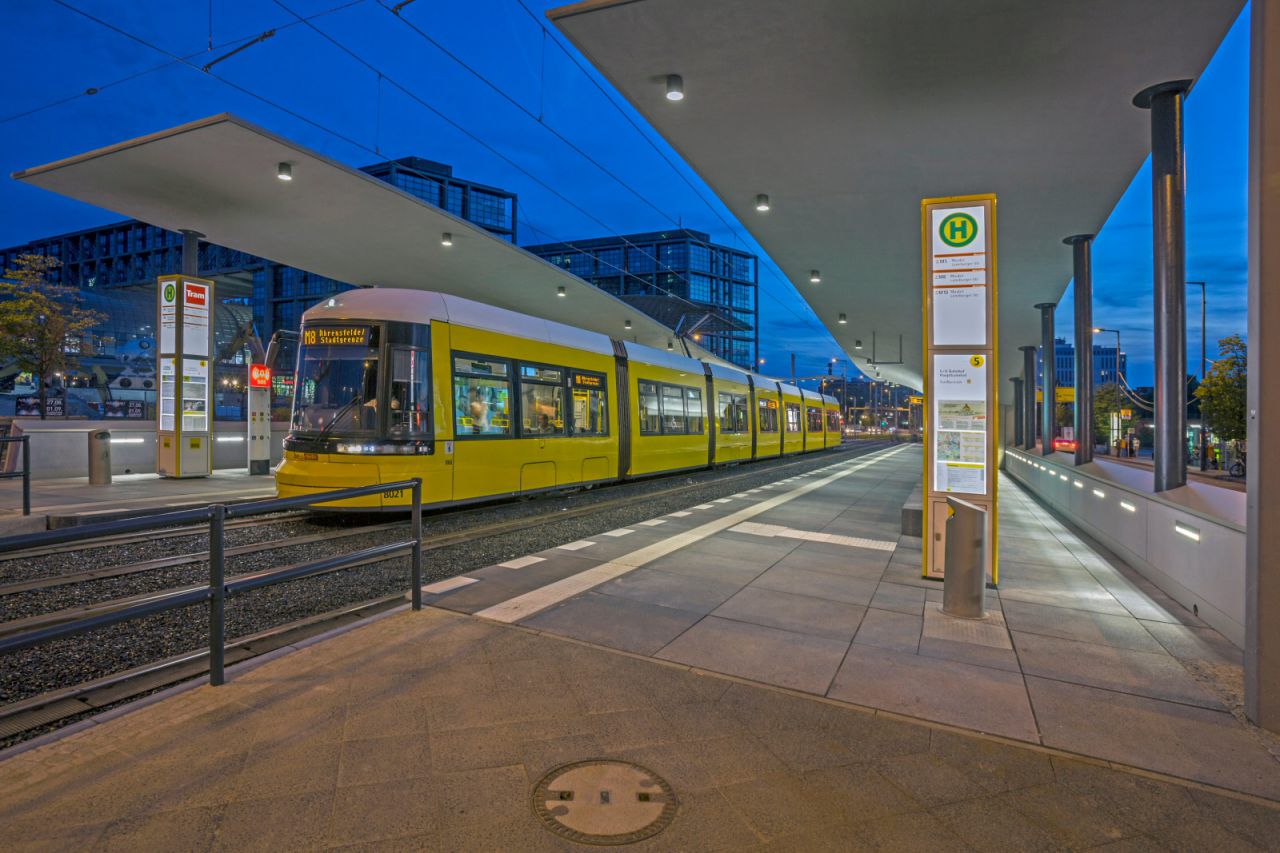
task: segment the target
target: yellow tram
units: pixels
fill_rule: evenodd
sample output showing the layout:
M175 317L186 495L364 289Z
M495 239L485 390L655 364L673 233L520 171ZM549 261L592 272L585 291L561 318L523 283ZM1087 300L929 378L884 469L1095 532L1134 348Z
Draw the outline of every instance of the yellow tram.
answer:
M709 363L445 294L418 290L362 289L342 293L303 313L291 428L276 478L279 495L291 496L421 477L424 505L443 506L814 451L841 443L840 411L836 399L718 363ZM369 509L406 507L410 494L390 491L333 505Z

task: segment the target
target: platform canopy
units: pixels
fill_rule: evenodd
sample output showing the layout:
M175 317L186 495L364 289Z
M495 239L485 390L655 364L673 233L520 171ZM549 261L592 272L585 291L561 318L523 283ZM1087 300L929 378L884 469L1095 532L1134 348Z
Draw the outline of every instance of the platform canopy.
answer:
M168 229L198 231L211 242L352 284L433 290L457 295L665 350L670 342L708 360L719 361L642 312L573 275L476 226L395 187L231 115L223 114L14 174L13 178ZM291 164L292 181L280 181L277 176L279 163ZM451 234L452 246L442 244L444 233Z
M1002 377L1021 372L1016 346L1038 343L1039 315L1033 304L1060 299L1071 276L1071 253L1062 238L1099 230L1150 150L1148 114L1132 106L1133 95L1150 84L1199 76L1243 6L1241 0L1084 0L1077 2L886 0L591 0L548 12L555 24L709 184L796 286L847 353L862 363L876 332L878 361L896 360L902 334L905 364L880 366L882 376L916 387L921 385L921 198L994 192L999 196L999 319ZM685 99L674 102L665 98L667 74L681 75ZM756 194L768 194L771 209L762 215L755 210ZM808 283L813 269L820 270L821 284Z

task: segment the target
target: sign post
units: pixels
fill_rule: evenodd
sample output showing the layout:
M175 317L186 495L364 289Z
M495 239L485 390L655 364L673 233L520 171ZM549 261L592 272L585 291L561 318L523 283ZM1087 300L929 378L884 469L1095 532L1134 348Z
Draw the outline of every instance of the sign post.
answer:
M212 469L212 411L214 283L210 280L180 275L168 275L157 278L157 298L159 337L157 374L160 380L157 426L157 470L160 476L178 478L210 476Z
M270 473L271 404L272 372L270 366L263 364L249 365L247 393L248 411L248 467L250 475L266 475Z
M922 199L923 300L925 389L924 549L923 576L941 580L946 573L947 496L959 497L985 511L985 574L994 584L997 580L996 458L998 427L996 196L982 195Z

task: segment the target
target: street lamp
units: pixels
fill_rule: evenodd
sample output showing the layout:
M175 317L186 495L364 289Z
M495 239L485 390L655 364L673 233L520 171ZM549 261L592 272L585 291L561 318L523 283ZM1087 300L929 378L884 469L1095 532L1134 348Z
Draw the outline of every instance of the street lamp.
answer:
M1117 393L1116 402L1119 406L1120 360L1121 349L1120 340L1120 333L1119 329L1098 328L1096 327L1092 329L1093 334L1112 333L1116 336L1116 344L1113 368L1113 384L1116 385ZM1108 442L1108 454L1110 456L1115 437L1113 435L1113 440ZM1116 412L1117 428L1118 432L1119 412Z
M1205 281L1186 281L1187 286L1199 286L1202 292L1201 305L1201 355L1199 371L1198 370L1201 385L1206 377L1206 314L1207 286ZM1200 468L1202 472L1207 470L1207 433L1202 409L1200 415Z

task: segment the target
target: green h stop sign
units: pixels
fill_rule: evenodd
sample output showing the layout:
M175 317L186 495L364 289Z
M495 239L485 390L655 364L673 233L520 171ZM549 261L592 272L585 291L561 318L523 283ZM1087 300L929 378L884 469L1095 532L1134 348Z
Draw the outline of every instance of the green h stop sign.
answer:
M163 292L163 298L165 302L174 302L176 298L176 289L173 283L166 283Z
M978 232L978 225L976 219L968 213L957 212L944 217L939 226L939 237L948 246L954 248L961 248L967 246L975 240Z

